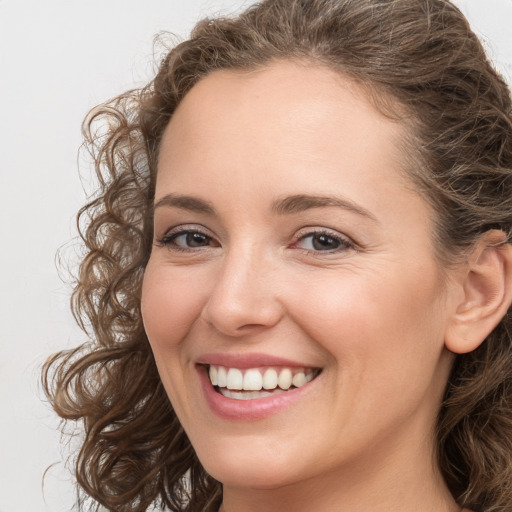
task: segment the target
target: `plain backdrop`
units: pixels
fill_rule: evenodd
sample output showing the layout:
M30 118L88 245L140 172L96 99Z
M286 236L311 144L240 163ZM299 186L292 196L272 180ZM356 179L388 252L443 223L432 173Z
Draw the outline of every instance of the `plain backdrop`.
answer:
M196 21L207 15L235 12L252 1L220 0L0 0L0 512L68 512L74 507L73 479L65 463L69 445L60 441L57 419L44 401L39 383L40 365L51 352L79 344L84 338L73 322L69 309L70 285L59 277L56 262L57 249L63 248L67 259L73 256L74 215L85 199L77 168L87 177L90 163L77 153L81 142L80 126L85 113L94 105L129 88L142 85L150 79L154 70L153 36L164 29L185 37ZM456 0L482 38L496 66L512 83L512 0ZM47 470L43 486L43 472Z

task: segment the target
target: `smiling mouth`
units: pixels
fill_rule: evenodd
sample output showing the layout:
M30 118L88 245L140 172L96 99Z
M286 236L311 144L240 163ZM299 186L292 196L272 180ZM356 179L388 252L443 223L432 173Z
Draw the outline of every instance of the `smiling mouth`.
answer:
M211 383L216 391L225 397L238 400L250 400L263 398L287 392L306 385L313 380L320 374L321 370L317 368L274 367L242 369L217 365L208 365L207 371Z

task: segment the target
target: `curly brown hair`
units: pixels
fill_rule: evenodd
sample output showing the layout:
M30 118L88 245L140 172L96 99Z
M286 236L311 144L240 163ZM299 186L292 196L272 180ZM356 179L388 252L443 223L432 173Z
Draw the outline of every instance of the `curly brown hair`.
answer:
M401 119L412 126L404 148L411 154L411 178L437 213L435 239L440 259L447 265L489 229L502 229L509 244L512 236L512 112L510 91L486 58L485 52L460 11L447 0L264 0L235 17L201 20L189 38L166 53L152 82L141 89L129 91L89 112L82 129L94 160L99 186L96 196L78 213L78 228L86 248L72 299L73 314L92 341L76 349L55 354L43 369L43 386L57 413L66 420L82 420L85 437L76 461L76 476L84 497L115 511L144 511L153 504L187 512L217 510L222 498L222 486L204 471L176 416L161 383L142 321L140 307L142 277L152 248L152 213L158 152L163 131L185 95L200 80L214 70L257 68L277 59L299 59L321 64L352 78L365 87L379 109L390 116L390 101L401 106ZM512 369L511 318L509 313L475 352L457 356L439 415L437 432L438 464L457 503L475 510L491 512L512 511Z

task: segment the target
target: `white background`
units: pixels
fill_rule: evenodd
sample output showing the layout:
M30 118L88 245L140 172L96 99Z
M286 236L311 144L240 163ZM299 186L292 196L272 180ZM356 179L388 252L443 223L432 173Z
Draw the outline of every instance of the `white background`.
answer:
M230 13L252 2L228 0L0 0L0 512L69 512L75 500L72 479L65 466L66 447L60 447L57 420L44 402L38 381L41 363L50 352L77 345L84 337L74 325L68 307L70 287L59 278L55 261L57 249L70 245L75 234L74 216L85 197L78 175L79 163L84 175L88 176L88 163L76 156L81 142L80 126L85 113L94 105L129 88L142 85L150 79L153 69L153 36L164 29L185 37L197 19L219 12ZM468 16L474 28L482 37L497 67L512 81L512 0L457 0L458 4ZM47 473L43 490L42 478L44 469L53 464Z

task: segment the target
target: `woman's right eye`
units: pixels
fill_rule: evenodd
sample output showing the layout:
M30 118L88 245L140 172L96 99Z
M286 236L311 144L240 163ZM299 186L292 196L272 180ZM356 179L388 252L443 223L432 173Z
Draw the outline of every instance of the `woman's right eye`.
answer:
M158 241L159 245L167 247L172 250L185 251L191 251L206 247L218 247L219 245L212 237L198 230L179 230L166 235L159 240Z

